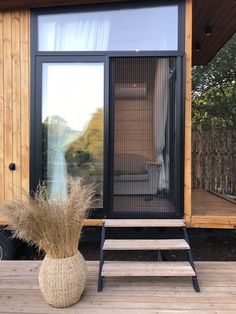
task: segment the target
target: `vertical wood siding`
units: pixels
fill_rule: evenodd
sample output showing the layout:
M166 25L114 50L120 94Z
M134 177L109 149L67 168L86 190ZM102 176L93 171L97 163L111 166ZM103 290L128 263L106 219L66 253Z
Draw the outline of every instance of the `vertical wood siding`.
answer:
M3 30L2 32L3 26L3 15L1 11L0 13L0 201L4 200L4 150L3 146L4 142L4 128L3 124L4 120L4 100L3 89L4 85L3 80Z
M185 43L186 65L186 76L185 80L186 84L185 95L185 161L185 167L184 172L185 170L184 183L184 210L186 222L187 225L190 225L191 213L191 128L192 106L191 94L192 90L192 81L191 77L192 65L192 0L186 0L186 17L185 24L186 22L185 31Z
M0 12L0 202L8 201L12 201L16 198L19 199L24 195L23 190L29 192L29 59L29 34L30 29L29 20L30 18L29 11L21 10L13 10ZM11 171L8 167L11 162L16 163L16 171Z

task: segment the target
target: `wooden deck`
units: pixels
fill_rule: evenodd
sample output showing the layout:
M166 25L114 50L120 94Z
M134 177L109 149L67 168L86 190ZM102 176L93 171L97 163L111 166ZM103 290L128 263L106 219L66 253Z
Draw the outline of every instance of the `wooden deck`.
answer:
M191 219L190 224L188 224L189 227L206 228L236 228L236 204L219 196L205 190L201 189L192 189L192 206Z
M103 292L97 293L96 288L97 282L98 262L87 262L88 270L88 280L86 288L82 298L78 304L66 309L55 309L47 305L41 295L38 284L37 275L40 261L5 261L0 263L0 314L17 313L48 314L52 313L75 314L114 314L148 314L171 313L185 314L189 313L200 314L216 314L220 313L231 314L236 313L236 262L200 262L196 263L202 292L198 293L194 292L190 278L118 278L106 279Z
M192 215L203 216L236 216L236 204L228 200L227 200L222 197L202 189L193 189L192 192Z

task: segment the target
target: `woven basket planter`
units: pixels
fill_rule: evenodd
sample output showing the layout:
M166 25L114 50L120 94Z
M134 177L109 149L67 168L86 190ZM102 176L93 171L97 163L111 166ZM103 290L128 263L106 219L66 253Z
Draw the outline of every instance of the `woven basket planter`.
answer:
M41 291L47 303L54 307L60 308L67 307L79 301L80 298L85 287L86 277L86 268L85 261L82 255L78 252L77 254L71 257L66 258L62 259L56 259L46 256L42 262L39 272L39 283Z

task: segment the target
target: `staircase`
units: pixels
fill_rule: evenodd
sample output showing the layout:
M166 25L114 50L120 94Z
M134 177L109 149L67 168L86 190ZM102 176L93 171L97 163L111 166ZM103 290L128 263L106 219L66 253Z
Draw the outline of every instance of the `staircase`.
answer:
M105 219L102 227L99 272L98 285L98 292L102 291L104 278L109 277L128 277L147 276L151 277L180 276L187 276L192 278L193 286L196 292L200 292L199 285L192 255L184 219L147 219L143 220L139 219ZM183 238L179 239L115 239L106 239L106 230L110 228L135 228L133 227L158 228L180 228L183 233ZM158 260L149 262L143 261L104 261L104 252L115 251L118 250L124 250L128 251L141 250L152 250L158 252ZM181 262L171 262L163 261L161 252L167 250L181 250L186 252L187 261Z

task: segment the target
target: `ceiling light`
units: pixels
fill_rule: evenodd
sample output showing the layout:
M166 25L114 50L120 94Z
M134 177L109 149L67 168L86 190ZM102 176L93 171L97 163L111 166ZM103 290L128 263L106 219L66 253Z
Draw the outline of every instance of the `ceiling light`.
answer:
M195 51L199 52L201 49L201 44L199 43L195 43L194 48Z
M206 26L205 29L205 35L207 36L211 36L213 31L212 32L212 27L210 26Z

